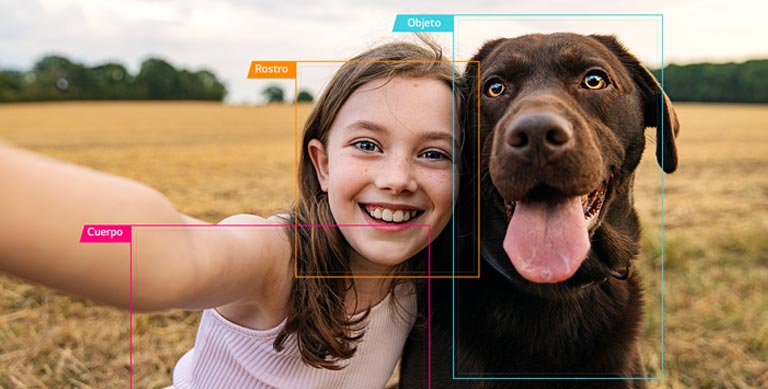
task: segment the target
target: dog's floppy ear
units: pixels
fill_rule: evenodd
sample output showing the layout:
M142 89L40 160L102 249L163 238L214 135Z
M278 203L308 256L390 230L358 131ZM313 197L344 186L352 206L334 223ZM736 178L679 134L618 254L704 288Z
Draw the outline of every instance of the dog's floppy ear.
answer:
M677 147L675 139L679 131L679 121L668 97L664 92L655 78L637 59L624 48L614 36L598 35L590 35L601 43L615 54L629 72L640 91L642 97L644 112L644 126L656 128L656 154L658 163L666 173L671 173L676 170L678 163Z

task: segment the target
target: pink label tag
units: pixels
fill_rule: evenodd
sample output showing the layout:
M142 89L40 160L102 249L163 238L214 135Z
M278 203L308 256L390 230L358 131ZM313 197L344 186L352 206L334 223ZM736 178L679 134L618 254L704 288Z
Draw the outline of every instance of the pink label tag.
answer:
M131 225L84 225L80 240L80 243L131 243Z

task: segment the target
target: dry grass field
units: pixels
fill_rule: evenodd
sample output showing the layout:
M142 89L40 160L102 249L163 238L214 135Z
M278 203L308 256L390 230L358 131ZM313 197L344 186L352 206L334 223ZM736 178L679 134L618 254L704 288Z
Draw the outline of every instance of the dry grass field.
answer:
M639 260L646 287L646 319L641 347L649 376L664 379L650 382L650 387L693 388L731 388L768 387L768 121L768 106L677 104L683 128L679 140L681 165L677 173L664 177L664 308L661 304L662 176L650 152L641 164L636 181L636 201L644 226L643 252ZM214 223L229 215L244 212L264 215L288 207L293 196L293 106L237 107L206 103L170 103L75 103L0 105L0 140L64 160L139 180L165 193L182 212ZM55 387L103 388L129 386L129 313L0 275L0 388ZM173 365L193 344L199 313L176 311L164 313L134 315L134 386L152 388L170 385ZM300 117L305 116L307 107L302 107Z

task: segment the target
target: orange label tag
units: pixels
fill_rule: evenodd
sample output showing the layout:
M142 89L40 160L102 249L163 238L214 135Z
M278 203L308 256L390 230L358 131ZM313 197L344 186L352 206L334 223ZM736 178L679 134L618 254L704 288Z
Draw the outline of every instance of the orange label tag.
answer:
M248 79L291 79L296 78L296 61L252 61L250 67L248 75Z

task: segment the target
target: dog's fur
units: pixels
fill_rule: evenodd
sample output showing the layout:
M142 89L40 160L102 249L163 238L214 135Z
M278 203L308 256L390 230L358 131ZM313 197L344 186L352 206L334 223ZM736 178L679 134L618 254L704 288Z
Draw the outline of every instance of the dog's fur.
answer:
M477 149L480 148L481 231L470 231L476 240L479 232L483 259L478 279L432 280L431 369L427 365L427 334L414 332L402 358L401 388L425 388L429 370L433 387L645 387L644 381L619 379L646 376L637 345L642 306L640 278L629 270L638 252L640 229L632 198L633 176L645 148L645 127L656 127L657 160L667 174L677 167L676 137L679 125L673 109L653 76L612 36L586 36L562 33L493 40L485 44L474 58L481 66L471 62L463 76L467 90L466 131L460 202L457 212L460 229L472 228L476 221L477 198L470 195L477 189ZM551 202L565 197L586 195L602 185L607 182L602 209L588 233L590 248L586 259L572 276L559 283L532 282L520 275L502 247L510 216L510 203L520 201ZM550 154L540 150L541 155L522 155L508 146L516 142L511 132L521 126L541 126L541 119L549 126L566 128L565 147ZM587 74L597 68L610 84L602 90L588 90L582 82ZM488 83L498 81L506 85L505 94L493 98L487 93ZM588 380L507 380L502 377L580 377ZM462 243L459 261L472 259L473 244ZM452 337L452 296L455 288L455 333ZM458 378L474 377L482 380L453 380L452 373ZM596 377L619 378L614 380L591 380ZM479 122L480 145L476 145Z

